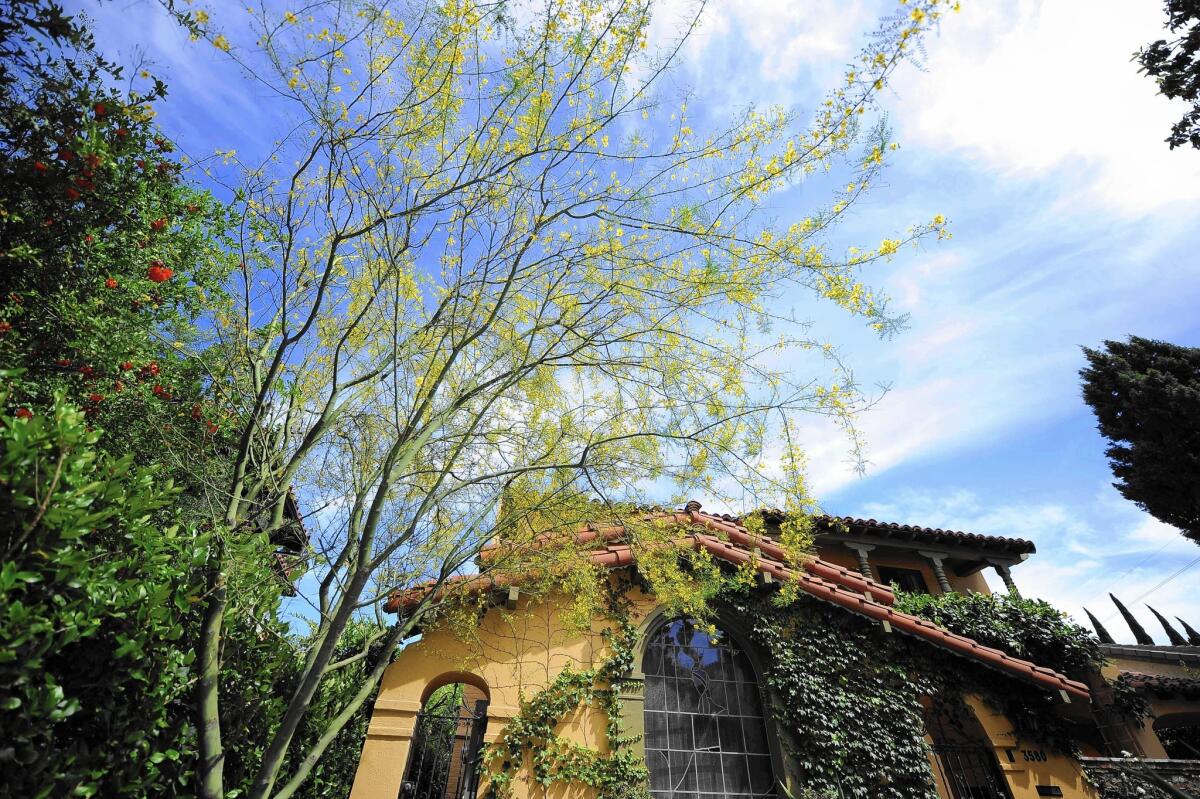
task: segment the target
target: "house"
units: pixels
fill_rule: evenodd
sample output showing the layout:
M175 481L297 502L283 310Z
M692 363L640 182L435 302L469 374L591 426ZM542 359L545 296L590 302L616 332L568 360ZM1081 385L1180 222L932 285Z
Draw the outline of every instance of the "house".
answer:
M711 622L700 623L668 613L639 576L638 558L621 523L592 523L572 533L593 562L623 583L621 624L596 620L590 632L571 631L563 620L571 600L562 592L523 595L519 574L462 579L481 601L477 631L466 641L444 623L432 625L388 667L376 701L350 799L469 799L479 793L517 797L646 796L637 770L644 761L652 799L850 796L1022 799L1045 796L1098 798L1078 751L1091 756L1095 768L1124 768L1110 742L1093 711L1095 693L1109 694L1100 674L1083 681L960 635L897 607L892 585L908 593L989 593L981 572L992 568L1015 594L1012 569L1037 551L1029 541L849 518L819 517L814 523L815 555L799 566L790 564L778 540L782 512L764 511L754 532L736 517L708 514L695 501L678 510L647 511L644 518L677 527L679 548L704 553L720 568L756 577L733 600L724 602ZM387 610L400 613L426 596L421 588L392 594ZM771 601L784 584L798 594L791 605ZM1026 709L1019 719L1006 715L1006 707ZM1176 685L1159 681L1152 685L1175 692Z

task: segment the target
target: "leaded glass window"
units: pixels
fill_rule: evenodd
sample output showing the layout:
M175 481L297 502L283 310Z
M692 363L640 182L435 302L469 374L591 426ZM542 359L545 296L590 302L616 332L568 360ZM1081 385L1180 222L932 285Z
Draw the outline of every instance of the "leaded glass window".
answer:
M645 748L654 799L719 799L726 797L745 799L773 795L774 780L758 684L753 670L745 654L724 633L712 638L686 618L662 625L647 643L643 665L645 677Z

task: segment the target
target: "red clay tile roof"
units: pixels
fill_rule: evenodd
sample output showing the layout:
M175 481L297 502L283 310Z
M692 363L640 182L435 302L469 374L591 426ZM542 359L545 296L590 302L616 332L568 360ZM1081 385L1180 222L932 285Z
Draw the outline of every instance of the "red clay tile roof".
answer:
M949 530L850 517L821 516L814 519L819 532L836 533L847 529L852 533L915 541L925 543L959 545L1016 553L1034 553L1036 548L1033 542L1024 539L985 535Z
M678 545L705 549L716 557L733 564L749 563L757 549L757 569L782 581L796 581L800 589L811 596L873 620L888 623L892 628L1046 689L1085 700L1091 698L1087 686L1054 671L982 645L972 639L946 631L930 621L894 609L892 589L868 579L857 572L814 557L806 561L799 570L789 566L783 551L770 536L756 537L736 519L701 513L697 502L680 511L647 513L647 520L675 521L686 531L677 540ZM631 547L623 542L625 529L618 525L589 525L575 535L578 543L598 542L590 554L593 564L614 568L631 565L635 559ZM498 574L486 576L468 575L453 579L459 590L475 591L518 584L521 576ZM428 595L428 587L421 586L391 594L384 608L389 612L412 607ZM484 562L495 555L494 547L482 553Z
M1188 699L1200 699L1200 679L1191 677L1150 674L1138 672L1122 671L1119 676L1125 679L1131 687L1137 690L1144 690L1163 698L1174 696L1182 696Z

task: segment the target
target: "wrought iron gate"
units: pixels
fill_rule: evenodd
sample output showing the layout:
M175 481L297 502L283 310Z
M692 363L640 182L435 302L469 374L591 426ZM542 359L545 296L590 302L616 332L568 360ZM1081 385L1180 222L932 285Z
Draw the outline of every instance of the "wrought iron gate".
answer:
M487 721L487 700L477 700L472 707L461 705L451 711L435 712L422 711L417 717L404 779L401 786L400 799L474 799L477 786L477 767Z
M934 745L933 750L942 781L951 795L949 799L1012 799L997 763L991 748L973 746Z

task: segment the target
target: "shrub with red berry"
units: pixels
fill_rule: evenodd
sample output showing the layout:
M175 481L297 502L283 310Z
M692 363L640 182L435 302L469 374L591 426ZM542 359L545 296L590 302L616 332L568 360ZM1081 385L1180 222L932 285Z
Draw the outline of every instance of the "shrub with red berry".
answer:
M189 711L194 615L189 599L203 592L197 576L208 538L186 523L188 503L199 503L202 470L218 471L204 371L181 353L202 334L193 323L203 309L221 300L220 283L233 261L222 250L223 210L210 196L187 185L149 109L165 90L156 80L119 94L119 70L98 56L87 29L50 0L9 0L0 4L0 457L0 505L9 511L0 540L0 565L21 579L0 580L0 607L20 607L22 616L0 613L0 786L19 796L164 796L187 792L192 772ZM36 513L41 502L51 502L54 513Z
M87 31L64 16L42 30L26 30L37 44L12 54L0 75L0 318L0 368L25 370L9 402L33 409L47 407L59 389L85 409L91 423L105 431L100 444L114 451L139 453L139 461L150 462L162 452L163 436L172 436L172 447L205 446L205 424L172 428L171 421L187 411L182 399L200 396L206 375L177 351L199 335L193 323L202 310L221 300L220 284L233 262L223 249L224 211L210 196L185 184L170 144L154 124L152 106L166 91L159 81L141 78L126 95L111 89L118 69L95 54ZM90 402L122 372L154 362L174 389L155 394L152 381L135 380L109 402ZM26 0L13 13L21 22L50 13L42 0ZM7 51L18 41L10 28Z

